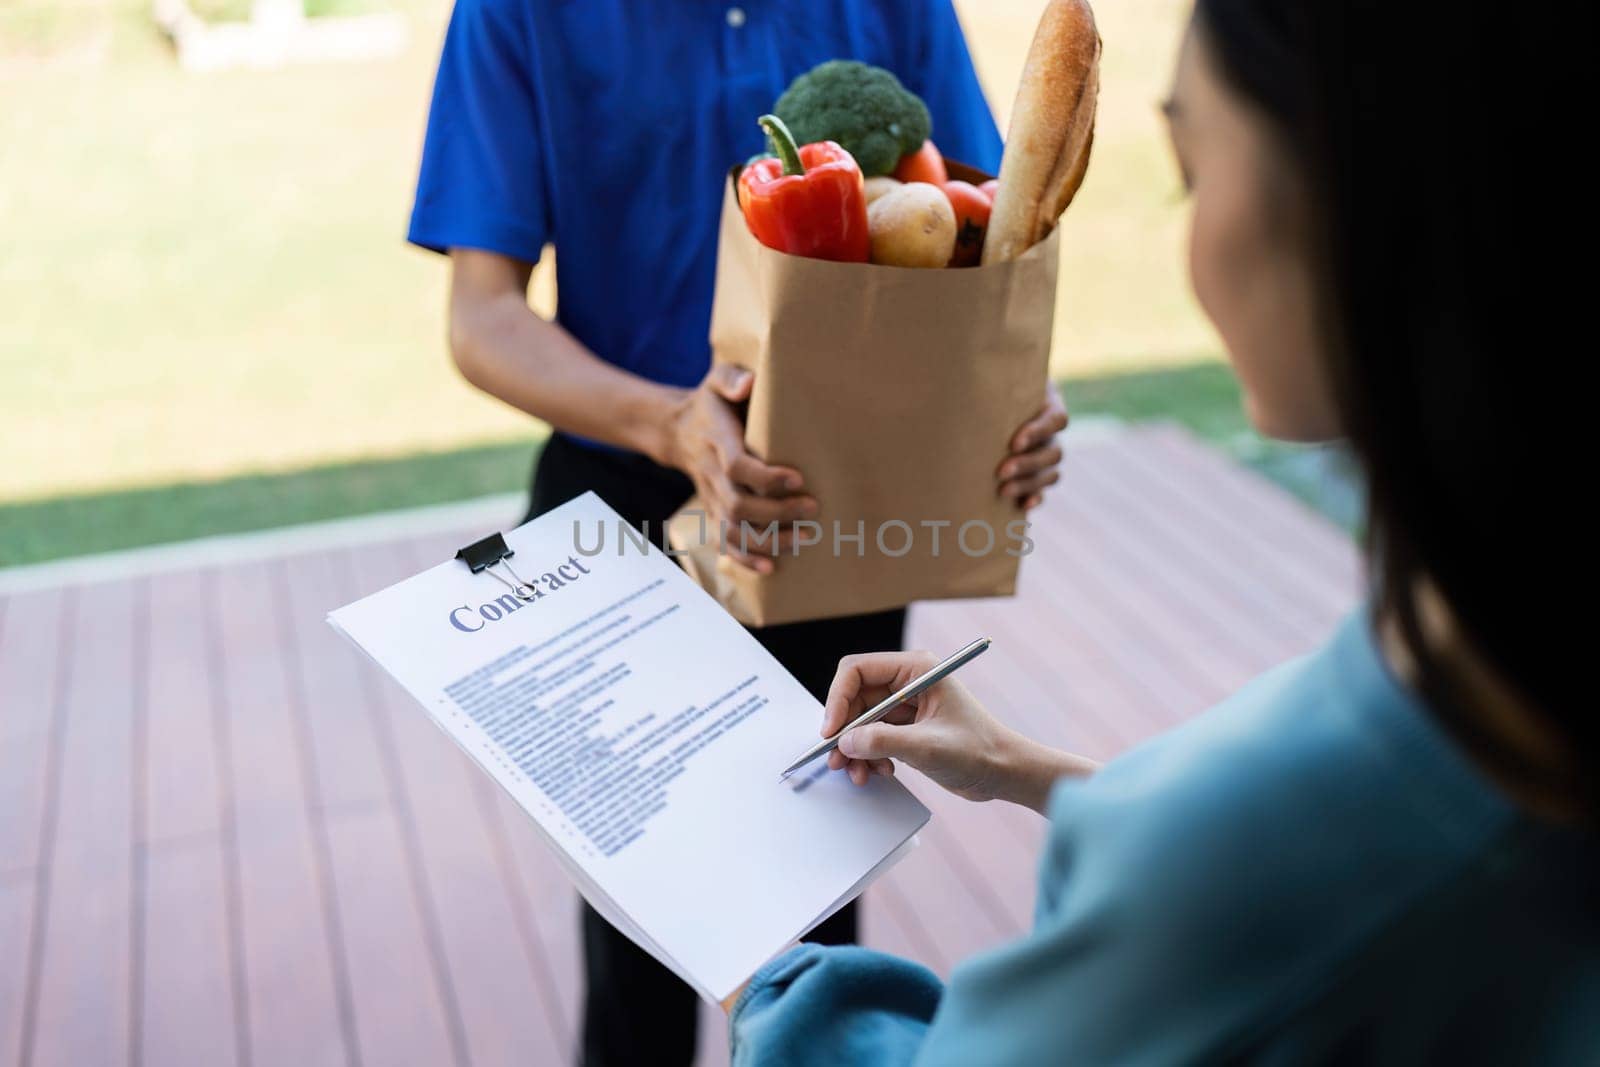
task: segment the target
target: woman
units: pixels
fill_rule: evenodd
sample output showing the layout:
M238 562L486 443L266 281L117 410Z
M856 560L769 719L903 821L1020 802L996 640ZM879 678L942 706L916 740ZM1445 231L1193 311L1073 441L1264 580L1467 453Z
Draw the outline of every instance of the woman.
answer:
M1454 4L1425 27L1402 26L1391 9L1367 3L1201 0L1181 53L1166 114L1194 211L1189 260L1196 294L1229 351L1256 426L1281 439L1347 438L1367 474L1371 599L1315 654L1275 670L1208 714L1102 767L1030 742L999 723L957 682L944 682L891 722L846 733L832 762L862 783L900 758L964 797L1020 802L1051 817L1033 933L957 968L947 989L922 967L859 948L796 947L758 972L730 1010L736 1062L984 1064L1266 1062L1600 1063L1600 739L1590 697L1576 697L1589 625L1557 621L1544 602L1588 560L1589 537L1535 476L1574 457L1554 440L1582 426L1581 391L1562 386L1560 334L1585 308L1560 299L1566 268L1540 251L1580 207L1553 187L1565 174L1542 158L1558 142L1531 128L1570 96L1586 43L1552 21L1514 20L1502 6ZM911 652L844 660L826 706L825 735L932 661ZM1496 125L1506 103L1522 109L1513 134Z

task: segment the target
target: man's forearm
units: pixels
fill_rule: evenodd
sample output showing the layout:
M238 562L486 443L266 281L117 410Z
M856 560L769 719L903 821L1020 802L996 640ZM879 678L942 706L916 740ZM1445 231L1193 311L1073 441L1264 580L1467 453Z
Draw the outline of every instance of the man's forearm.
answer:
M522 293L506 291L491 297L454 295L451 308L451 350L462 373L473 385L559 429L645 454L658 462L672 464L670 425L688 390L658 384L605 363L558 325L541 318L528 306Z

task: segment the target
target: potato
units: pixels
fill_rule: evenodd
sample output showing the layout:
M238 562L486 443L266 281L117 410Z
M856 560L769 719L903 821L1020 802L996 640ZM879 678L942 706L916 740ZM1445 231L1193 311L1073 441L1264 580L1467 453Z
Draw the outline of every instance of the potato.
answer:
M955 213L942 188L926 183L912 182L884 194L868 206L868 217L871 240L871 262L884 265L920 268L941 268L946 266L953 253L957 233Z
M865 179L864 184L865 200L868 205L887 193L901 187L903 183L897 179L889 176L876 176Z

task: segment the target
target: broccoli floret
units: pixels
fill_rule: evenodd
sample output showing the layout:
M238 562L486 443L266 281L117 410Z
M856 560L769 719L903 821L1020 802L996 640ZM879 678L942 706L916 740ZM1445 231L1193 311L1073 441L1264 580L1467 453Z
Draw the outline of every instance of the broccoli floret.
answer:
M799 144L832 139L852 154L866 176L889 174L903 155L918 149L931 134L931 118L926 105L888 70L856 61L834 60L822 63L794 80L772 108L789 128Z

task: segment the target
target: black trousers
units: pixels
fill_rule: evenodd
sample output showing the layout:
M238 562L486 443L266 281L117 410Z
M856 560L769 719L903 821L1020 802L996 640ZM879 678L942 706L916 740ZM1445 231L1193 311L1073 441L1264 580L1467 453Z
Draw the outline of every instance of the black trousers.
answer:
M582 933L587 980L579 1062L586 1067L691 1064L695 1051L698 998L690 988L584 904ZM593 449L558 433L550 438L535 466L529 517L538 515L592 489L632 525L646 530L658 545L662 543L665 520L691 496L692 484L682 473L661 467L637 454ZM750 631L818 700L824 699L839 658L851 652L897 650L903 646L906 612L902 609L869 615L775 626ZM806 939L829 945L856 941L857 913L853 903L813 930Z

